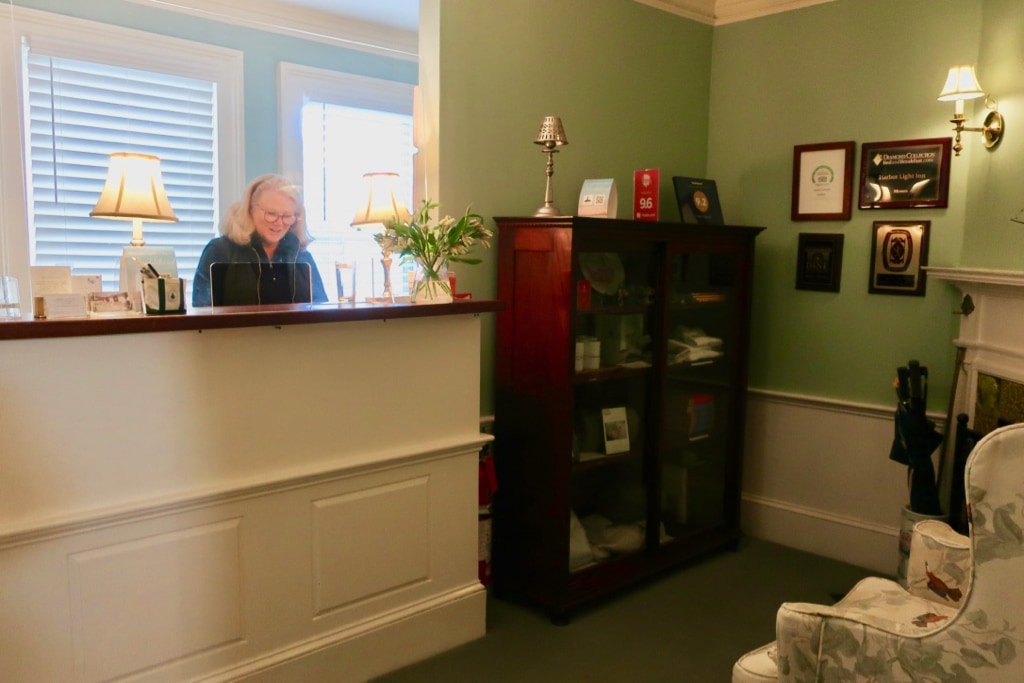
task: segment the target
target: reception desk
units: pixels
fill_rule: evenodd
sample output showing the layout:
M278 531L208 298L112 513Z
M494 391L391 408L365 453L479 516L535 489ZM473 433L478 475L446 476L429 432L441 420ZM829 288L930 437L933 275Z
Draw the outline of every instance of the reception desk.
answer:
M0 323L0 676L6 682L91 681L365 680L485 634L485 592L477 580L477 455L489 438L479 428L480 316L500 310L500 302L469 302L433 306L292 306L203 310L185 315Z

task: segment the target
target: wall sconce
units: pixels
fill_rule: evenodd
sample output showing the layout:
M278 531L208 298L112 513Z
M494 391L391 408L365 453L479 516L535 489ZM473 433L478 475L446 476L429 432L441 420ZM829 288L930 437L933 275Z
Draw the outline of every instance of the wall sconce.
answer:
M90 213L91 217L132 220L132 237L130 244L135 247L145 246L141 220L161 222L178 222L167 196L162 179L159 157L147 154L118 152L110 155L106 183L94 208Z
M395 172L375 172L363 174L367 186L365 206L359 207L351 223L352 227L359 229L367 225L383 225L386 220L396 218L400 221L406 221L411 217L408 209L396 199L392 182L399 176ZM392 260L388 251L383 248L381 262L384 273L383 298L393 302L394 298L392 293L390 275Z
M568 143L562 123L558 116L546 116L543 120L534 142L543 146L543 153L547 155L546 170L546 184L544 205L535 212L534 216L541 217L547 217L562 216L561 212L553 206L551 179L553 172L553 154L558 152L557 147Z
M943 88L937 99L941 101L955 101L955 116L950 120L954 125L956 135L953 148L957 157L962 149L961 132L981 132L985 147L991 149L997 145L1001 139L1004 129L1004 119L996 109L996 102L982 90L977 78L974 65L957 65L950 68ZM977 98L985 96L985 104L989 111L981 127L968 127L964 125L967 120L964 114L964 100Z

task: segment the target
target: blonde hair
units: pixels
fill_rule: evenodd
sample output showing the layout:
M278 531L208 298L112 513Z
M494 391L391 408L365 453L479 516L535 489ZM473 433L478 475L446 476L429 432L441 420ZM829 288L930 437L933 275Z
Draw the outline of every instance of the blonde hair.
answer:
M255 229L250 210L263 194L272 191L280 192L291 198L295 204L296 220L288 230L299 239L301 248L307 246L313 239L307 230L304 218L305 211L299 186L279 174L265 174L254 179L246 189L242 199L232 205L228 210L220 228L221 233L231 241L240 245L248 244Z

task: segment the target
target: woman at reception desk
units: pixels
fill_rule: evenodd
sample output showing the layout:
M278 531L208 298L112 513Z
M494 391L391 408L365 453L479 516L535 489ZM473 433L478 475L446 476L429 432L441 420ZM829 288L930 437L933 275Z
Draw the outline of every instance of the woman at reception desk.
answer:
M222 235L210 241L202 253L192 284L192 306L197 307L216 305L254 305L293 303L327 302L327 295L315 262L305 247L313 240L306 228L304 207L299 188L284 177L276 174L267 174L254 179L247 188L242 199L231 206L221 226Z

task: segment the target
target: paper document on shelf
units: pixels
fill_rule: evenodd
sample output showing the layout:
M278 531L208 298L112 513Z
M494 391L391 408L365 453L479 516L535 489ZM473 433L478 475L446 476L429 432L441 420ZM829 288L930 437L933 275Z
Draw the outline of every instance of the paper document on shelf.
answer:
M48 294L66 294L72 292L71 266L31 266L30 272L32 297L38 297Z
M610 454L630 451L630 445L626 410L624 406L602 409L602 417L604 432L605 453Z

